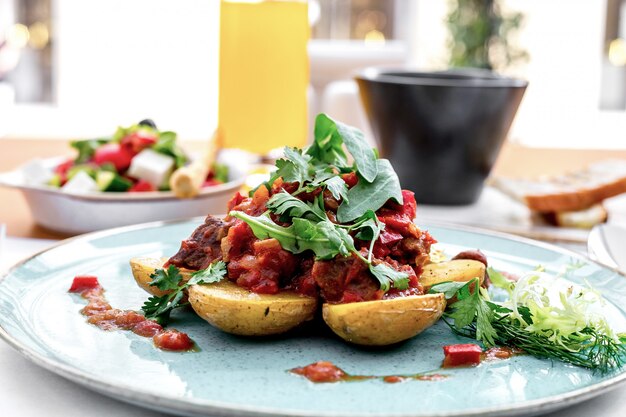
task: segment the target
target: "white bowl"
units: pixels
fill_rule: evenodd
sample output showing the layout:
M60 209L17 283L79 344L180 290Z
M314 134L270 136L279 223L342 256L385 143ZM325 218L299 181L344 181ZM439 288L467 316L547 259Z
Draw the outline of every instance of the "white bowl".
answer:
M115 227L160 220L167 220L204 215L211 213L224 213L228 202L235 192L244 184L245 176L240 173L238 177L224 184L203 188L197 197L190 199L179 199L171 192L153 192L119 193L101 192L79 193L66 192L54 187L42 185L30 185L25 181L22 168L0 174L0 185L20 189L28 203L35 222L48 229L67 234L77 234ZM44 164L54 166L66 158L52 158L44 160Z

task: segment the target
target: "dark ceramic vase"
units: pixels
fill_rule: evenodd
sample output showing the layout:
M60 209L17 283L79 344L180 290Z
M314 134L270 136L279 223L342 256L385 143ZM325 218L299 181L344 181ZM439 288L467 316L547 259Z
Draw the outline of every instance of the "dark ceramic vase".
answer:
M402 186L415 192L418 203L448 205L471 204L477 200L509 130L528 83L522 80L502 77L488 71L470 69L431 73L397 70L369 68L356 77L361 97L373 131L380 145L381 156L388 158L398 174Z

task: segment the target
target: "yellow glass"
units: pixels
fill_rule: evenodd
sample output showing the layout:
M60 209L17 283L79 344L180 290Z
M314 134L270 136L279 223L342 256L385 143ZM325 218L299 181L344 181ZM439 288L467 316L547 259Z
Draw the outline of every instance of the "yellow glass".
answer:
M220 20L219 107L218 121L221 142L223 147L236 147L263 154L277 147L290 146L304 146L307 135L307 88L309 80L308 56L306 47L309 36L307 5L306 1L269 1L251 2L222 0Z

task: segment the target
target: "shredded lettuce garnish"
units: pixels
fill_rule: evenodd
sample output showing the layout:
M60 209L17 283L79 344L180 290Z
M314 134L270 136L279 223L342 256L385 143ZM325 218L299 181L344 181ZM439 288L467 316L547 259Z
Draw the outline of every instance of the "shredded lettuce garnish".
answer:
M488 347L499 345L519 348L527 353L538 357L555 359L603 373L622 367L626 359L626 346L622 337L613 330L603 311L605 303L600 294L591 288L576 286L542 271L534 271L524 275L516 282L509 281L501 274L490 267L489 272L492 285L505 291L509 299L501 302L493 301L484 287L475 292L479 282L477 278L467 283L446 282L433 286L430 291L444 293L447 299L457 297L458 301L452 304L443 318L455 333L481 341Z

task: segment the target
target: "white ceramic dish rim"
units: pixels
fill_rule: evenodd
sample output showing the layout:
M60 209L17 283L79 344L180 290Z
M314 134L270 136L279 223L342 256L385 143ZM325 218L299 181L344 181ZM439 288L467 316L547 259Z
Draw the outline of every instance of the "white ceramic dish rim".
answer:
M227 404L217 401L200 401L195 399L156 395L147 390L133 386L124 386L101 381L81 370L47 358L35 352L12 336L0 325L0 337L30 361L54 373L93 390L119 400L155 410L170 412L181 415L206 416L208 412L218 416L260 417L277 416L302 417L319 417L320 413L306 412L296 410L278 409ZM616 388L626 381L626 370L618 375L593 385L565 393L526 402L521 404L475 409L459 412L445 412L433 414L433 417L460 417L532 415L544 413L576 404ZM93 232L63 240L48 249L39 252L16 264L0 277L0 283L21 266L37 256L68 243L115 235L119 233L142 230L172 224L194 221L202 222L203 216L177 220L153 222L115 228L102 231ZM626 275L614 268L607 266L578 253L549 244L513 235L467 226L461 226L443 222L428 222L428 226L439 227L512 240L571 256L584 258L588 262L610 270L626 280ZM361 417L359 413L342 412L344 413L325 413L322 417ZM378 413L370 417L412 417L411 413Z
M0 185L25 191L30 191L61 196L77 200L96 201L129 202L174 200L183 200L175 196L172 191L162 191L130 193L126 192L117 193L97 192L81 193L61 191L59 188L43 185L33 185L21 183L15 177L21 174L24 171L19 167L14 170L0 173ZM205 198L241 187L245 181L245 176L222 184L202 188L199 193L195 198ZM44 158L45 164L52 164L66 158L62 157Z

